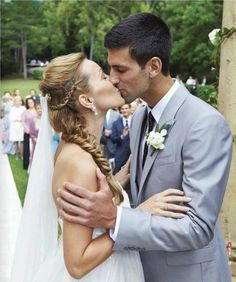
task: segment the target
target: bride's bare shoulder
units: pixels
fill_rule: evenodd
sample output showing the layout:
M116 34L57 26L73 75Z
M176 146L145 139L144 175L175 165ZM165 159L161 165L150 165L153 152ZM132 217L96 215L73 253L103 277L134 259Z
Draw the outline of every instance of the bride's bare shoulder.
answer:
M96 181L96 164L91 155L76 144L64 144L55 162L53 178L53 191L57 190L58 188L62 188L64 182L71 182L75 184L78 184L86 186L88 180L92 180Z
M58 154L55 164L55 168L56 166L65 165L75 165L79 163L84 162L94 163L94 161L90 153L89 153L76 144L68 143L69 144L64 144L61 150L59 156Z

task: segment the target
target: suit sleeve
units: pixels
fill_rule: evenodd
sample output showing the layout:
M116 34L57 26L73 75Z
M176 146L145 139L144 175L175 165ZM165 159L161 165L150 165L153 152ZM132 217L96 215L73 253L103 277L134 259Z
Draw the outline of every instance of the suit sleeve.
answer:
M192 201L189 204L190 210L186 216L182 219L174 219L157 216L153 216L149 213L138 210L126 208L122 208L120 224L114 249L129 249L148 250L181 251L192 250L202 248L210 243L213 237L215 226L223 199L227 183L229 173L232 151L232 135L224 119L219 115L212 115L206 119L200 118L190 129L185 138L182 149L183 173L182 186L186 196L191 197Z

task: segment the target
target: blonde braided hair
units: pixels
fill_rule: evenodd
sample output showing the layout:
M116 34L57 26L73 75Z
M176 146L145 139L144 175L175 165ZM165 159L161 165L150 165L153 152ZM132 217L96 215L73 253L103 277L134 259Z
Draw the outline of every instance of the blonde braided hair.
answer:
M91 154L95 162L102 172L105 175L110 188L113 193L115 203L118 204L123 201L122 189L119 183L115 180L108 162L104 156L101 149L100 144L97 144L95 136L90 133L86 128L86 124L85 119L81 113L76 109L76 100L81 93L86 94L90 92L88 81L88 77L82 74L79 69L80 65L86 57L83 53L75 53L58 57L52 60L45 70L44 77L40 84L40 89L44 96L48 95L48 105L50 122L55 131L62 133L62 138L65 142L78 144L82 149Z

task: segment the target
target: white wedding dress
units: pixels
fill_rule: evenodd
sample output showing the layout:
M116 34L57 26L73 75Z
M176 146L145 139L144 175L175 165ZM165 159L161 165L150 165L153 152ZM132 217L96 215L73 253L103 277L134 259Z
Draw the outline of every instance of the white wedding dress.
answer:
M135 251L116 251L107 259L103 263L99 265L82 278L78 280L71 277L68 273L64 263L63 252L62 236L61 234L58 244L58 248L56 253L47 257L32 281L33 282L73 282L77 281L86 282L144 282L144 279L142 267L139 255L139 253ZM94 238L104 233L104 229L95 229L93 233ZM120 205L124 206L129 207L129 200L125 191L124 194L125 201ZM60 225L63 223L60 219Z
M53 199L52 192L53 159L51 131L48 119L47 106L47 101L42 98L42 115L38 138L32 163L22 215L18 233L10 282L73 282L77 281L86 282L144 282L143 270L138 252L132 251L115 251L111 256L78 281L70 276L65 266L63 252L62 233L58 240L58 224L62 225L62 221L58 219L57 209ZM124 201L120 204L126 207L130 206L127 194L124 191ZM104 233L104 229L95 229L93 235L94 238Z

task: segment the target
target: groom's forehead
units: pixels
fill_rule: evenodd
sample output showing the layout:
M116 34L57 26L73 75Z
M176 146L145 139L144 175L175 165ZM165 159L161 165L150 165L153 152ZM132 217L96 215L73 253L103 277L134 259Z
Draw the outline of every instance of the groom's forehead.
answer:
M127 47L123 48L115 49L108 49L108 53L107 60L110 65L119 65L119 66L123 64L124 65L126 64L127 60L132 60L132 59L129 52L129 48Z
M130 58L131 58L130 55L129 51L129 47L124 47L126 48L109 49L108 48L107 55L108 60L111 59L115 60L114 59L116 58L120 60L120 59L127 58L125 59Z

